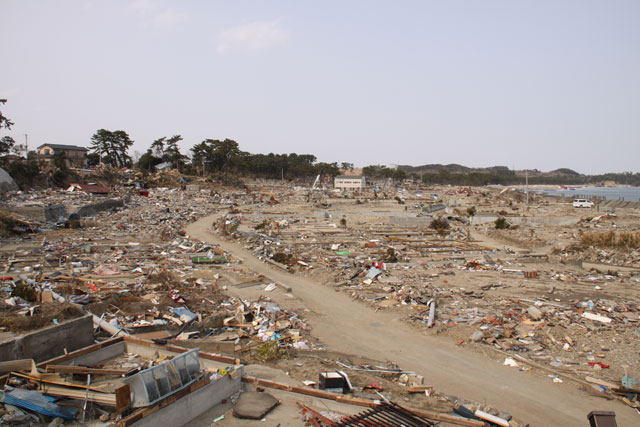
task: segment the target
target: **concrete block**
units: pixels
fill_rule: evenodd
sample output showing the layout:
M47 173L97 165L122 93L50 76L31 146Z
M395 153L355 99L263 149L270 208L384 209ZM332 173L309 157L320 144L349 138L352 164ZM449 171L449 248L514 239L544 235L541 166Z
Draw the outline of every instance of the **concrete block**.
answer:
M94 344L92 316L85 316L80 318L65 321L60 324L44 328L17 336L0 342L0 361L4 361L20 359L34 359L36 363L64 354L65 350L69 352Z
M270 394L265 392L246 392L241 394L234 408L233 415L238 418L260 420L271 410L281 402Z
M91 216L95 215L99 212L119 207L124 207L124 201L121 199L108 199L95 203L85 205L78 208L74 213L77 213L81 217Z
M527 309L527 311L530 317L534 320L538 320L542 318L543 314L541 310L534 306L529 306Z

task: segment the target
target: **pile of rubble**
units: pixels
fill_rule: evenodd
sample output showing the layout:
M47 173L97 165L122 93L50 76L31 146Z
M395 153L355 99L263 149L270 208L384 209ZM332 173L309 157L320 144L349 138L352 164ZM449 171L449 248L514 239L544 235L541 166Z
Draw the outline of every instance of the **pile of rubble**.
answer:
M238 196L223 193L211 198L208 192L191 193L170 189L153 189L146 196L132 195L127 206L82 217L78 227L10 238L1 255L5 267L2 278L2 326L6 336L63 322L92 313L98 340L108 340L110 336L131 336L148 339L158 344L208 348L212 351L258 359L268 352L315 348L313 342L307 338L310 328L295 312L284 310L267 298L252 302L228 296L224 292L232 274L241 274L253 283L264 279L239 267L236 259L216 246L190 239L182 228L187 224L218 209L225 208ZM149 369L164 361L156 358L141 360L133 353L117 367L102 365L100 369L127 370L119 376L124 379L135 370ZM22 371L16 368L10 379L16 399L32 399L37 395L24 396L20 390L25 387L32 388L33 381L19 375ZM113 420L116 413L106 406L95 407L91 416ZM29 411L13 410L6 421L35 420ZM60 386L72 387L69 378L55 377ZM34 367L30 374L39 378L50 373ZM47 194L41 193L24 198L46 200ZM77 400L76 393L66 390L62 396ZM266 282L261 284L268 292L274 285ZM55 412L66 420L65 411ZM43 221L42 229L52 224ZM112 385L114 378L104 379ZM57 191L50 195L57 200Z
M279 194L277 208L260 207L240 209L220 220L233 225L232 236L241 240L258 257L290 271L313 276L330 286L336 286L356 299L380 309L402 310L406 320L456 338L458 343L481 342L509 355L515 355L556 372L550 380L561 382L563 376L573 378L598 377L613 384L626 374L626 368L640 365L636 346L640 319L640 300L629 292L640 280L640 270L584 271L578 262L567 262L568 250L552 254L487 246L470 240L471 234L465 225L455 226L444 240L426 227L386 225L383 217L393 208L379 207L382 217L375 217L369 206L358 216L349 210L350 201L327 201L319 207L300 205L300 196ZM599 262L637 268L640 264L637 251L599 250ZM526 241L533 248L549 243L548 237L538 225L529 227L514 227L514 242ZM576 227L590 226L612 216L601 216L589 221L577 221ZM551 229L575 241L581 234ZM638 407L637 395L631 392L629 406ZM344 220L327 212L345 212ZM476 227L494 237L486 226ZM587 252L581 254L581 259L591 260ZM403 208L396 208L397 215L404 215ZM554 207L545 205L545 210L553 211ZM531 369L525 362L522 369Z

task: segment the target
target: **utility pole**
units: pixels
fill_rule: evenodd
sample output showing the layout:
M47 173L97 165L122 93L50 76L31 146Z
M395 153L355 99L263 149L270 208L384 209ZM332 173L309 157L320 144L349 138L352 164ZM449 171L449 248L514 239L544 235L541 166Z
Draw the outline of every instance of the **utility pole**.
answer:
M526 203L528 209L529 201L528 184L528 170L526 170L525 171L526 189L525 188L526 198Z
M25 151L24 155L26 159L28 152L28 134L24 134L25 138Z

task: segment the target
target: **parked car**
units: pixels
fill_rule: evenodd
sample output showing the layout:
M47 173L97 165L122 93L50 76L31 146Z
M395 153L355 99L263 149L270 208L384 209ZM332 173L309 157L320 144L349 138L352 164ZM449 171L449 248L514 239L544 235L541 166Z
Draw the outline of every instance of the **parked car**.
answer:
M594 204L591 200L583 199L574 199L573 202L573 207L578 208L591 208L595 205Z

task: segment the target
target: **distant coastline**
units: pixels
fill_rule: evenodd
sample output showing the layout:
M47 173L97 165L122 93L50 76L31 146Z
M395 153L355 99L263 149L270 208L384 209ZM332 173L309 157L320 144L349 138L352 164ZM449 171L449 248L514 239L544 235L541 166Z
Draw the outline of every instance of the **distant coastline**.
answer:
M601 198L608 200L632 201L636 202L640 201L640 187L625 186L607 187L584 186L563 188L558 189L557 185L554 189L543 189L530 187L530 190L548 195L567 197L581 196Z

